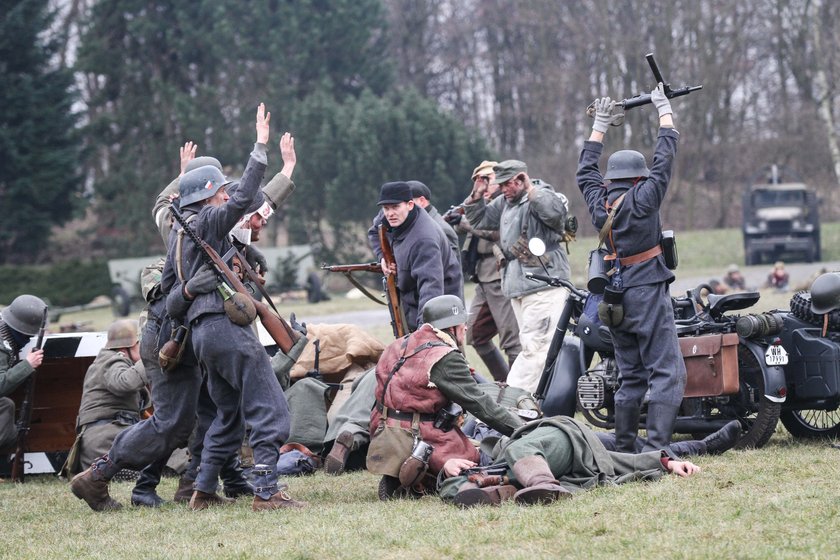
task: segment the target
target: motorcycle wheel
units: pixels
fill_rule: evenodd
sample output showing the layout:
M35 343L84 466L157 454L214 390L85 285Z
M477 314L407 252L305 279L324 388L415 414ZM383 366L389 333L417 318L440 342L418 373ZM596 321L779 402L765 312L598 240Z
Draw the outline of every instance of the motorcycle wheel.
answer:
M825 314L816 314L811 311L811 294L807 291L802 291L793 295L790 302L791 314L803 321L819 327L823 327ZM840 310L836 310L829 313L829 324L828 326L830 330L840 330Z
M739 449L759 448L766 444L775 431L781 411L781 404L769 400L764 394L764 382L760 366L754 354L743 345L739 345L738 352L740 384L739 394L731 396L731 404L735 405L728 408L733 414L733 419L738 419L746 428L735 447ZM754 399L753 395L758 395L758 401Z
M784 426L794 437L808 439L835 439L840 437L840 408L832 411L822 410L801 410L786 410L781 413L780 418Z

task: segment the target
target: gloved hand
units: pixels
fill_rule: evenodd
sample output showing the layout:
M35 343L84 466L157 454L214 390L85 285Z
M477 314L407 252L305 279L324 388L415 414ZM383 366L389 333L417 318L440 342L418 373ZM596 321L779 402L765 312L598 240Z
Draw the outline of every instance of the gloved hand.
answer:
M608 97L602 97L594 101L595 113L593 128L594 130L601 133L606 133L613 119L612 112L615 106L615 102Z
M262 252L252 245L247 248L246 257L249 264L259 275L264 277L268 269L267 261Z
M215 270L206 263L200 267L196 273L185 285L186 292L193 298L198 295L211 292L217 288L218 284L218 279Z
M665 96L663 84L660 82L655 89L651 90L651 101L658 111L659 116L661 117L668 114L673 114L673 113L669 99Z

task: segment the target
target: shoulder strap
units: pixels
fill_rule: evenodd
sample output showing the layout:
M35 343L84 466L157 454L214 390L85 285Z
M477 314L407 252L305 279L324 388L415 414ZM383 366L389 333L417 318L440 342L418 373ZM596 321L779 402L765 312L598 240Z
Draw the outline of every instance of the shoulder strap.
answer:
M441 346L450 346L443 342L437 341L430 341L420 345L413 352L407 356L405 354L407 347L409 336L406 336L402 346L403 351L401 356L390 371L383 388L382 401L380 405L384 407L385 396L390 383L392 379L399 369L404 365L405 361L422 351L432 347Z
M606 238L610 233L615 214L626 196L627 192L620 195L611 205L607 202L608 215L603 227L601 229L599 235L599 242L598 247L600 248Z
M185 234L183 228L180 228L177 233L177 238L176 242L175 255L176 262L175 263L176 272L180 282L184 284L185 280L182 263L182 250L183 238ZM193 214L186 219L187 224L191 222L196 218L197 214Z

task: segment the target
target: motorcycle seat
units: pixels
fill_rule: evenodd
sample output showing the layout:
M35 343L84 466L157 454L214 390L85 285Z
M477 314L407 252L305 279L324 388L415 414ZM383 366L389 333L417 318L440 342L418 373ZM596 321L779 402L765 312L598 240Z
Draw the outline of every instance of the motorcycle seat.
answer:
M710 294L707 297L709 305L709 312L714 315L722 314L727 311L746 309L757 303L760 298L760 292L742 292L722 295Z

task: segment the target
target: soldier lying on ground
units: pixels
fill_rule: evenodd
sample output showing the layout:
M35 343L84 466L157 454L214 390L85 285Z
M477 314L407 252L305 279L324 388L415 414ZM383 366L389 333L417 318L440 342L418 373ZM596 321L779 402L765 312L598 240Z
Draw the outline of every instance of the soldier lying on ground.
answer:
M590 428L571 418L559 416L531 422L519 429L509 438L502 438L493 449L492 455L499 474L486 471L470 472L477 466L473 460L452 457L443 465L443 477L438 484L441 498L464 507L479 505L497 505L511 498L521 505L548 503L598 485L614 484L642 480L655 480L667 472L686 477L700 472L700 468L693 463L670 458L664 451L653 451L637 454L630 454L608 451Z

